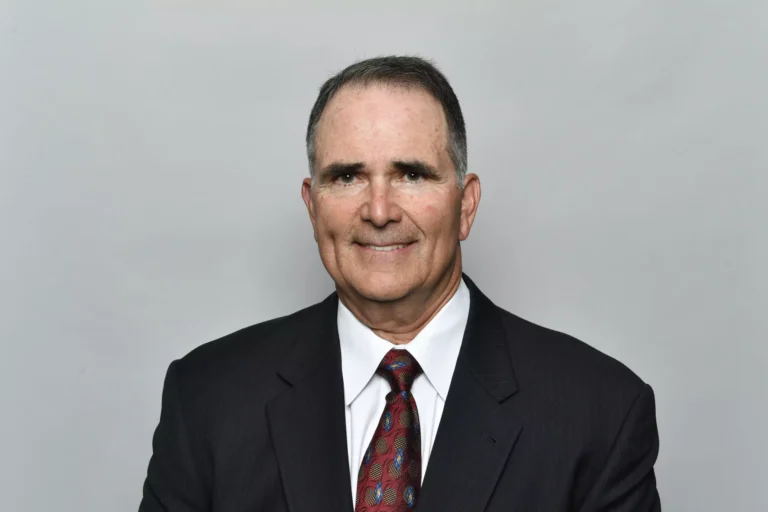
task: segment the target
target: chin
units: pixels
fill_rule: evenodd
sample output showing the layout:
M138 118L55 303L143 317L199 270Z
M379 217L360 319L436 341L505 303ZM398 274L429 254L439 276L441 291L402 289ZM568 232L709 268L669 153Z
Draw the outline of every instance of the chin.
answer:
M355 291L368 300L380 302L391 302L401 299L409 294L412 290L414 286L411 280L397 274L383 273L373 273L357 276L354 280L347 281Z

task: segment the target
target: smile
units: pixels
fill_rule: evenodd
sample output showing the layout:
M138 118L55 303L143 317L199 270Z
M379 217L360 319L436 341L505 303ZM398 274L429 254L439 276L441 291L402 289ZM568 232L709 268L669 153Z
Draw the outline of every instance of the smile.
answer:
M409 243L386 245L358 244L362 247L366 249L378 252L390 252L402 250L407 248L414 243L409 241Z
M366 248L378 251L391 251L404 248L408 246L410 244L402 244L398 245L379 246L369 245L365 245Z

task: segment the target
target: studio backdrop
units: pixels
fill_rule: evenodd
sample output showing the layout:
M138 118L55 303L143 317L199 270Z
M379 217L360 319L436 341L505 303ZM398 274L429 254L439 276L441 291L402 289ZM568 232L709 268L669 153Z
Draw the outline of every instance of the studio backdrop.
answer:
M333 285L321 264L300 192L301 179L308 175L304 144L306 123L319 86L329 76L357 59L388 54L411 54L433 59L451 82L461 102L468 128L469 170L480 175L483 195L473 232L463 246L466 272L496 304L529 320L573 335L627 364L655 389L661 449L656 470L665 511L768 511L767 271L768 68L767 3L763 1L631 0L452 2L266 2L235 0L0 0L0 437L0 493L3 511L135 511L140 501L167 365L198 345L254 323L292 312L327 297Z

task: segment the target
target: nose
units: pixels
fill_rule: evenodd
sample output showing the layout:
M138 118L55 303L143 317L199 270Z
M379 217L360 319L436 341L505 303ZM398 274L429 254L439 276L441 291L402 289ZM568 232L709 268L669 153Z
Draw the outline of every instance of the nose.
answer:
M398 205L396 199L397 194L385 180L379 179L373 179L368 189L367 196L361 210L361 216L363 220L368 221L377 227L383 227L392 222L400 222L402 215L402 211Z

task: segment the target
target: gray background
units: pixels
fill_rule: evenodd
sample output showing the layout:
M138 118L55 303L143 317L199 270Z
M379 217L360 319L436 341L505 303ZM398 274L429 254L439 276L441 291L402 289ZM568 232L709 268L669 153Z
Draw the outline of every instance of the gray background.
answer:
M767 511L768 431L766 238L768 42L765 1L619 0L483 2L476 6L447 2L285 3L281 6L231 0L0 1L0 341L0 454L0 500L4 511L131 511L137 508L159 409L163 375L170 361L202 343L253 323L288 313L323 298L332 288L318 257L299 192L306 169L303 142L305 122L322 80L356 59L390 53L409 53L434 58L451 80L464 108L470 141L470 170L482 176L483 196L473 234L465 245L465 269L497 304L531 320L574 335L623 361L655 387L662 447L656 474L666 511Z

